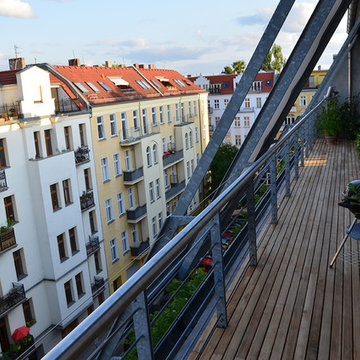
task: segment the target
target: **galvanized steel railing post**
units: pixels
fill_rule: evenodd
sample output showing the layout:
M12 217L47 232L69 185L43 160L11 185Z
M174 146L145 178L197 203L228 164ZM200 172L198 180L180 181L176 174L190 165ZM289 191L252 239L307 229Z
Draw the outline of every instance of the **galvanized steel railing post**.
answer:
M305 153L307 158L309 157L310 147L310 134L309 121L306 121L305 126L305 139L303 140L306 140L306 153Z
M255 211L254 188L254 184L252 178L247 185L247 193L246 198L247 202L248 224L248 233L249 255L249 266L257 266L257 255L256 232L256 220Z
M300 131L300 156L301 166L304 167L304 148L305 136L305 132L303 128Z
M285 145L284 149L285 155L285 182L286 190L285 195L289 198L291 194L290 189L290 139Z
M219 213L213 217L213 225L210 232L211 236L212 250L212 256L214 264L214 273L215 295L217 300L216 305L217 314L218 318L217 327L226 328L227 326L226 294L225 291L224 268L223 264L222 247L220 231Z
M277 212L277 186L276 179L277 175L276 171L277 169L276 162L277 158L275 154L271 159L270 162L270 176L271 186L270 184L271 190L271 200L272 214L272 218L271 222L272 224L276 224L278 223Z
M294 175L296 179L299 178L299 133L297 132L295 133L294 150L294 165L295 175Z
M136 340L138 341L137 346L137 354L138 360L150 360L154 359L151 334L149 317L148 315L147 300L145 292L141 292L137 297L133 305L138 310L133 314L133 319L135 331Z

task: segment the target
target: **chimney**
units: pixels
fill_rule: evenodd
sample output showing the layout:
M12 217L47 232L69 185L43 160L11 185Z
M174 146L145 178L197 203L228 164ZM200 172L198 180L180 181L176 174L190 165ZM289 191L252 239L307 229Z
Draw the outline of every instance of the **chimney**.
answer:
M118 67L122 68L126 68L126 65L124 64L120 64L120 66Z
M145 69L145 64L139 64L139 69Z
M21 57L22 58L15 58L9 59L9 69L12 70L20 70L24 68L25 68L25 59Z
M112 62L110 61L105 61L105 67L109 68L112 67Z
M155 64L149 64L148 67L150 69L155 69Z
M74 59L70 59L68 60L69 66L80 66L80 59L76 58Z
M139 64L136 63L132 65L136 68L139 68Z
M319 65L318 68L319 71L321 71L321 65Z

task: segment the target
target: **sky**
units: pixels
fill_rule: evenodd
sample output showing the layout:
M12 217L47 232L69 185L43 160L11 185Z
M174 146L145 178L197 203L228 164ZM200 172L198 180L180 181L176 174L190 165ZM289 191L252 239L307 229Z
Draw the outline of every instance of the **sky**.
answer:
M180 1L158 0L149 1L141 0L132 1L112 0L97 1L93 0L0 0L0 21L2 32L0 50L0 70L8 70L8 59L15 56L15 45L19 56L25 58L26 64L47 62L53 65L68 65L68 59L78 57L83 65L101 65L107 60L120 64L131 65L135 63L154 64L159 68L175 69L183 74L219 74L226 65L238 60L244 60L247 64L279 0L184 0ZM297 0L276 41L282 48L284 56L288 57L317 1L313 0ZM333 58L346 38L346 14L318 63L324 68L330 67Z

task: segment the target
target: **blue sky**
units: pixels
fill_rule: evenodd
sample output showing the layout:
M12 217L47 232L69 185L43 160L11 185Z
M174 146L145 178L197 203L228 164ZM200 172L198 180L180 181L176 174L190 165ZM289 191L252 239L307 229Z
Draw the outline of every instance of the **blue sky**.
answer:
M0 0L0 21L3 31L0 48L0 70L8 70L8 58L14 56L14 45L19 47L19 56L25 57L26 63L45 62L55 65L65 65L70 58L77 57L86 65L101 64L108 60L129 65L135 63L153 63L158 67L173 68L185 74L213 74L220 73L224 67L241 58L248 62L273 11L279 0L255 0L251 1L237 0L183 0L179 2L164 0L145 1L141 0L133 1L105 0L101 2L93 0ZM290 16L276 42L282 46L284 55L288 57L303 25L318 1L312 0L297 0ZM327 67L331 64L333 54L337 52L346 37L345 29L346 23L344 19L318 64Z

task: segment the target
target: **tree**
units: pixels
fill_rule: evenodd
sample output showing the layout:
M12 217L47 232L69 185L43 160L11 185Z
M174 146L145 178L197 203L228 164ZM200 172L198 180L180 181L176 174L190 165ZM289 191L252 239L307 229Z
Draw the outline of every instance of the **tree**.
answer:
M233 71L231 67L229 66L225 66L223 72L221 73L228 74L233 74Z
M282 49L280 45L274 44L273 46L267 55L261 67L261 70L266 71L272 71L276 70L277 71L281 71L286 62L286 60L282 53Z
M241 73L243 73L245 70L246 66L246 62L243 60L238 60L240 61L233 62L231 66L225 66L223 71L222 72L222 73L227 74Z
M237 147L229 144L222 144L219 148L210 166L211 176L211 187L214 191L220 184L225 174L233 159L237 153L238 149Z

